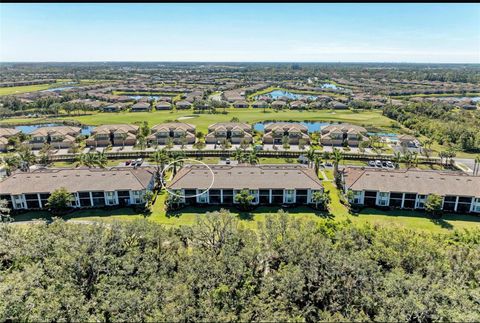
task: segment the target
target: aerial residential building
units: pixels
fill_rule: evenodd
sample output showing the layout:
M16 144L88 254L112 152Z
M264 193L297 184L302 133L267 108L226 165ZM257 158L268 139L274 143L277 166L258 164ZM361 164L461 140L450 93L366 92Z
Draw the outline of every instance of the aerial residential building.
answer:
M253 108L266 108L268 106L267 102L266 102L262 100L259 100L252 103L252 105Z
M81 133L81 128L72 126L53 126L51 127L42 127L37 129L30 133L31 139L28 143L32 149L41 149L45 143L49 144L53 147L58 149L61 148L68 148L72 147L75 142L76 137L78 137Z
M149 103L143 102L139 102L133 105L132 106L130 111L133 112L144 112L151 111L151 106Z
M101 107L101 110L104 112L119 112L124 110L127 108L127 104L123 103L112 103Z
M167 144L170 137L174 144L191 144L195 143L195 126L190 124L178 122L173 122L156 125L151 130L152 134L147 137L148 143L152 145L156 144L163 145Z
M416 137L409 135L401 135L397 137L398 143L400 145L407 148L416 148L420 147L420 143Z
M145 193L154 188L154 169L145 167L129 168L98 169L56 169L40 170L24 173L16 173L0 182L0 198L6 199L14 210L46 209L47 201L52 192L63 187L73 194L74 200L70 206L77 208L92 207L137 205L145 203Z
M86 141L86 146L93 146L98 147L111 145L114 146L134 146L136 143L136 136L138 132L139 127L135 125L123 124L115 124L111 125L104 125L97 127L93 129L90 136Z
M271 123L265 126L264 130L264 134L262 140L264 144L269 144L282 145L283 143L284 137L288 138L288 143L291 145L298 145L302 139L306 145L310 142L310 138L308 134L308 129L306 126L299 123L278 122L276 123Z
M160 101L155 104L155 109L158 110L171 110L172 108L172 107L171 103L164 101Z
M342 172L343 187L345 192L349 190L353 191L352 204L370 207L386 207L408 209L424 209L428 195L433 194L441 196L443 200L442 207L444 211L465 213L472 212L480 213L480 176L471 176L455 172L423 170L391 170L369 169L358 167L347 167Z
M347 124L334 124L321 129L321 134L320 143L325 146L331 146L329 145L338 146L346 145L354 147L358 146L360 142L367 139L365 135L368 131L366 129L360 126L353 125Z
M248 108L249 106L249 105L246 101L240 100L239 101L235 101L233 104L234 108Z
M188 101L179 101L175 103L176 108L179 109L190 109L192 107L192 103Z
M232 122L227 122L223 123L216 123L208 127L208 133L205 137L205 142L208 144L217 144L227 140L234 144L239 144L243 142L250 143L253 141L252 132L252 127L246 123Z
M298 100L296 101L294 101L290 102L290 108L293 109L303 109L307 107L307 104L305 102Z
M274 109L282 109L286 107L287 105L288 104L284 101L280 100L276 100L271 103L271 107Z
M187 204L235 204L235 195L245 188L255 197L251 204L275 204L279 205L286 204L313 204L312 197L314 192L323 190L321 182L316 175L314 169L301 165L264 165L246 166L210 165L212 172L204 165L185 165L167 186L170 192L178 192L182 197L181 202Z
M13 128L0 128L0 151L6 151L8 146L8 138L9 138L16 135L20 133L20 131Z

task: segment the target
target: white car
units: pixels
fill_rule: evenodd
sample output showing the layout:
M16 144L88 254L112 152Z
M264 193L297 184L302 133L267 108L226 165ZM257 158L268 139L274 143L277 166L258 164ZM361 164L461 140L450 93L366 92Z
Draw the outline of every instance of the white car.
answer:
M375 163L376 166L378 167L382 167L382 162L380 160L376 160Z

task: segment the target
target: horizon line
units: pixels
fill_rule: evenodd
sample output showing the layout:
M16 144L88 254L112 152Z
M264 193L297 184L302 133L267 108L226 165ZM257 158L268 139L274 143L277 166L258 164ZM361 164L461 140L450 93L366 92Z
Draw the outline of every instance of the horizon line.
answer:
M464 64L476 65L480 65L480 61L478 62L427 62L405 61L396 62L394 61L152 61L148 60L146 61L138 60L140 61L124 60L97 60L93 61L0 61L0 64L17 63L229 63L233 64L244 63L277 63L283 64L287 63L308 64L331 63L356 64L455 64L459 65Z

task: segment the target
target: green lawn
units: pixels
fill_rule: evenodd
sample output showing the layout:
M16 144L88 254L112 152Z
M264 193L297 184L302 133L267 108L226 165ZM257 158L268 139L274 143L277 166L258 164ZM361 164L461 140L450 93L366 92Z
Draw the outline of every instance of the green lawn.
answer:
M64 84L72 79L57 79L57 83L43 84L23 86L10 87L0 88L0 96L18 94L45 90L51 88L61 87L68 84ZM106 81L100 80L80 80L80 84L83 85L105 82ZM74 84L70 86L76 86Z
M34 85L22 86L8 87L0 88L0 96L16 94L19 94L29 92L39 91L48 89L52 86L57 84L56 83L52 83L50 84L42 84Z
M338 122L349 123L382 129L391 130L390 126L393 120L383 116L381 111L377 110L372 111L354 112L348 110L330 111L332 110L301 111L285 110L277 112L270 110L263 112L263 109L237 109L229 108L226 115L222 113L214 114L193 114L192 110L141 112L98 113L76 116L63 116L59 118L50 118L51 122L65 120L75 120L87 125L96 125L122 123L130 123L147 121L150 126L165 122L177 120L182 117L187 119L178 120L196 125L198 130L206 133L208 126L214 123L230 121L233 117L237 117L242 122L254 123L262 121L311 121ZM20 123L33 122L36 120L45 120L45 118L40 119L24 118L17 118L15 119L5 119L0 121L0 123Z

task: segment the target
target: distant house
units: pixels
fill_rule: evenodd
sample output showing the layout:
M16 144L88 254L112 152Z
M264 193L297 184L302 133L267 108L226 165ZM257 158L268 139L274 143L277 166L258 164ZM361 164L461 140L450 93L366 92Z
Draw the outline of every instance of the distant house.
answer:
M337 101L332 101L334 102L330 102L330 106L334 109L346 109L349 107L345 104Z
M268 106L267 102L260 100L258 101L256 101L252 103L252 107L255 108L266 108Z
M248 108L249 106L249 104L245 101L235 101L233 104L234 107L237 108Z
M420 143L416 137L409 135L401 135L397 137L398 139L398 143L402 146L408 148L418 148L420 147Z
M21 210L44 209L52 192L63 187L73 194L74 199L71 203L71 207L78 208L137 205L145 203L145 193L154 189L154 169L145 167L129 168L93 169L55 169L41 170L25 173L16 173L0 182L0 198L5 199L9 202L9 206L15 210Z
M252 127L246 123L232 122L225 122L223 123L216 123L208 127L209 133L205 136L205 140L207 144L216 144L223 141L227 140L234 144L239 144L243 141L249 143L253 142L252 131Z
M93 146L98 147L111 145L114 146L134 146L136 143L136 136L138 132L139 127L135 125L123 124L113 124L109 125L104 125L97 127L93 129L90 136L86 141L86 146Z
M133 105L132 106L130 111L133 112L142 112L151 111L151 105L148 103L143 102L139 102Z
M175 105L177 109L190 109L192 107L192 103L188 101L177 101Z
M369 207L383 207L409 209L424 209L428 195L435 194L442 197L442 209L445 211L466 213L471 212L480 213L480 176L471 176L456 172L424 170L391 170L369 169L357 167L348 167L342 171L342 180L344 191L352 191L351 204Z
M275 109L281 109L285 108L287 104L286 103L285 101L278 100L271 102L271 107Z
M122 103L112 103L114 104L110 104L106 105L101 108L103 112L118 112L122 111L126 109L127 105Z
M164 101L160 101L155 104L155 109L158 110L168 110L172 109L172 105L168 102Z
M8 146L8 138L9 138L16 135L20 133L20 131L13 128L0 128L0 151L6 151Z
M359 126L347 124L335 124L323 128L321 131L321 135L320 142L323 146L328 145L340 146L345 144L352 147L358 146L360 142L367 139L365 135L368 131L364 128Z
M49 144L53 147L58 149L61 148L68 148L72 147L75 142L76 137L78 137L81 133L81 127L65 126L54 126L52 127L42 127L37 129L30 133L31 139L28 143L32 149L41 149L45 143Z
M291 109L303 109L307 107L305 106L307 106L305 102L298 100L297 101L293 101L289 104Z
M195 126L190 124L178 122L172 122L156 125L151 130L152 134L147 137L148 142L151 146L153 144L164 145L168 143L170 137L174 144L191 144L195 143L196 138L195 135Z
M284 136L288 138L288 143L291 145L298 145L302 139L307 145L310 141L310 138L308 134L308 128L300 123L276 122L278 123L272 123L265 126L264 131L265 133L262 139L264 144L269 144L282 145Z
M270 205L295 204L303 205L314 203L313 193L323 191L322 183L313 169L302 165L266 165L244 166L212 165L209 169L203 165L184 165L168 185L169 191L177 191L181 194L180 202L187 205L206 204L220 204L229 205L236 204L235 197L241 190L247 189L254 198L251 203L255 205L262 204ZM209 170L215 174L215 180L212 181Z

